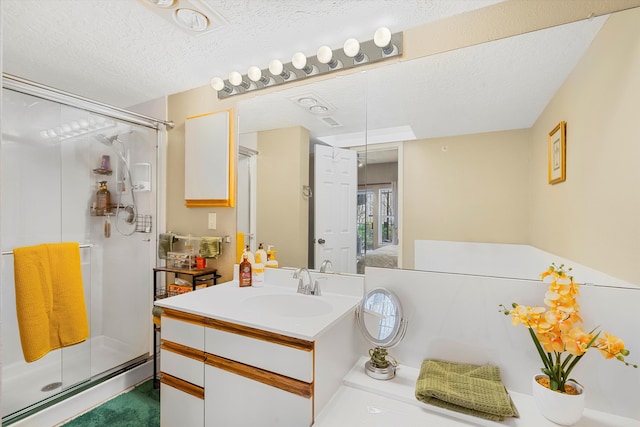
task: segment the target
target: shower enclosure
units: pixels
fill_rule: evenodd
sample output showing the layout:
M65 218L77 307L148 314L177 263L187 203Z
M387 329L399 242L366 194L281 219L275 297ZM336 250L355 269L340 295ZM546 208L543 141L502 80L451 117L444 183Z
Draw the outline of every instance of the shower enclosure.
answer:
M0 150L0 275L2 370L2 421L9 424L31 412L148 360L152 346L152 268L155 264L156 232L154 221L157 217L156 182L158 133L157 126L128 118L124 110L110 112L104 104L94 109L87 103L64 102L41 89L33 91L5 84L3 89L2 140ZM84 342L54 351L31 363L25 362L21 348L17 319L14 283L13 248L55 242L76 242L80 243L82 276L91 337ZM99 181L105 181L111 194L111 203L106 209L98 209L96 204Z

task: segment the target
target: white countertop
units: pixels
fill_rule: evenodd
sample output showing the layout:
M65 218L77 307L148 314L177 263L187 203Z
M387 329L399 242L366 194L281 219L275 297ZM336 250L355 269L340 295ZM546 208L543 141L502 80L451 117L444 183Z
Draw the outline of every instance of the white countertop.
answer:
M339 427L348 426L352 427L382 425L389 426L396 425L406 427L422 427L426 425L433 425L450 427L467 426L476 426L551 427L559 426L549 421L540 414L531 395L509 392L512 399L520 414L520 418L508 418L501 422L490 421L422 403L415 398L415 384L420 369L404 366L398 367L396 378L386 381L375 380L367 376L364 371L364 364L369 358L363 357L346 376L341 387L329 403L316 418L313 427ZM578 427L640 427L640 421L589 409L585 409L583 418L573 426Z
M230 322L305 340L313 341L332 324L348 313L352 313L362 297L325 292L320 296L305 295L297 294L295 289L289 286L275 286L267 283L262 287L250 287L240 288L237 281L230 281L222 284L175 296L155 301L156 306L178 310L184 312ZM276 294L293 295L300 298L317 298L330 304L332 308L330 312L313 316L297 315L280 315L271 311L258 309L247 300L253 297Z

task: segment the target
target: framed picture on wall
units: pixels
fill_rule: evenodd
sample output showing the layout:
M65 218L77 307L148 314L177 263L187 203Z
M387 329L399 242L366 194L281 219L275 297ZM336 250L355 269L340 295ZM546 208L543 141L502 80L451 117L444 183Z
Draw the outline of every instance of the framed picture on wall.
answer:
M566 121L562 121L549 133L548 140L548 174L549 184L555 184L566 180Z

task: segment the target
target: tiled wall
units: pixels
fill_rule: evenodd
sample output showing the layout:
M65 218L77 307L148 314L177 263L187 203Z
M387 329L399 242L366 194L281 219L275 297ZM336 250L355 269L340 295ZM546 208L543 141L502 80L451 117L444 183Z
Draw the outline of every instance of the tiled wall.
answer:
M546 286L539 281L392 269L368 268L364 271L366 291L379 287L384 287L396 293L404 306L409 323L407 333L403 341L389 352L402 365L418 367L425 358L436 358L459 362L496 365L500 367L504 382L509 390L530 394L531 380L542 365L526 328L512 326L510 318L499 312L499 304L507 305L516 302L526 305L542 305ZM588 408L640 419L637 390L640 386L640 370L627 367L615 360L605 360L597 351L593 350L585 356L574 370L572 375L586 387ZM599 326L625 340L626 347L632 351L629 360L640 364L640 317L636 314L640 304L640 288L622 288L591 286L581 286L580 302L585 331Z

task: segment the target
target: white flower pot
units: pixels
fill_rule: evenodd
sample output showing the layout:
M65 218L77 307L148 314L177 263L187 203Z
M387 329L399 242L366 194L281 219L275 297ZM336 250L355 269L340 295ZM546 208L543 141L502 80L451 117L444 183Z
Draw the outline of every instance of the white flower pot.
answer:
M574 382L568 381L567 383L575 387L581 393L577 395L570 395L551 390L539 384L535 379L539 377L547 377L542 374L533 375L532 384L533 395L537 406L542 415L549 420L560 425L569 426L575 424L582 416L585 404L585 394L583 388Z

